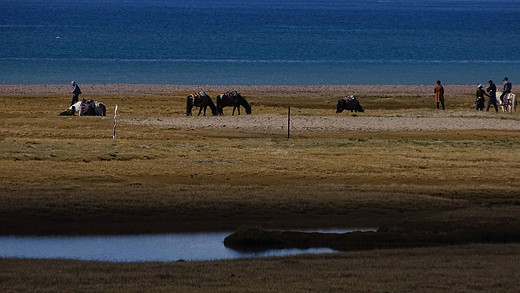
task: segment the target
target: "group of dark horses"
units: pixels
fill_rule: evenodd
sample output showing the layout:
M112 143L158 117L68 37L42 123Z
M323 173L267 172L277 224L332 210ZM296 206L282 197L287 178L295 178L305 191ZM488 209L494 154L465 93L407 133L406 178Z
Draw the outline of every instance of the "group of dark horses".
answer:
M199 117L202 111L205 117L207 107L210 107L213 116L223 115L223 108L229 106L233 106L232 116L237 109L240 116L240 108L241 106L245 108L247 114L251 114L251 106L238 92L232 91L221 94L217 96L217 104L215 105L210 97L206 93L201 91L202 92L190 94L187 98L186 109L186 116L192 116L192 107L199 107ZM338 100L336 113L340 113L345 110L349 110L352 112L364 112L363 108L355 97L351 95Z
M200 107L198 115L203 111L205 116L207 107L210 107L213 116L219 115L223 115L223 108L229 106L233 106L233 110L232 115L234 115L236 109L238 111L238 115L240 115L240 108L241 106L245 108L247 114L251 114L251 107L249 103L239 93L234 91L223 93L217 96L217 103L215 107L215 105L210 97L204 92L196 93L192 94L187 97L186 112L186 116L192 116L192 107Z

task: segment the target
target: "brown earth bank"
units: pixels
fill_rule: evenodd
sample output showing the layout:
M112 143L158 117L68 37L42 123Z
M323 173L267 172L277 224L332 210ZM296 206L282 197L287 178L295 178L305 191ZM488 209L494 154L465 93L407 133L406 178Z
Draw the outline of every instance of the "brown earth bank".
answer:
M254 228L242 228L226 237L224 241L225 246L240 251L260 251L274 249L298 248L302 249L315 248L329 248L340 251L349 251L396 248L424 247L475 243L501 243L520 242L520 227L517 223L504 226L495 226L481 227L475 226L471 227L454 226L453 223L448 223L447 227L442 227L442 231L433 231L439 226L431 223L424 223L420 220L414 224L419 224L423 229L411 231L404 231L403 227L398 224L393 224L391 229L384 226L375 231L340 233L330 233L283 231L276 231Z

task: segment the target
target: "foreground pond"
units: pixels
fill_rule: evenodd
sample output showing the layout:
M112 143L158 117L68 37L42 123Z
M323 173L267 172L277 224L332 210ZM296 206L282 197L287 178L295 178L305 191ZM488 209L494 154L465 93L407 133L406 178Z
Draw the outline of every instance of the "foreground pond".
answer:
M0 257L9 258L52 258L97 261L128 262L194 260L200 261L205 260L228 259L281 256L300 254L332 253L336 251L328 248L296 249L276 249L258 252L241 252L225 247L223 243L224 239L231 232L205 232L201 233L181 233L146 235L91 236L58 236L44 237L22 236L0 236ZM350 232L345 230L337 231L329 230L319 232L340 233Z

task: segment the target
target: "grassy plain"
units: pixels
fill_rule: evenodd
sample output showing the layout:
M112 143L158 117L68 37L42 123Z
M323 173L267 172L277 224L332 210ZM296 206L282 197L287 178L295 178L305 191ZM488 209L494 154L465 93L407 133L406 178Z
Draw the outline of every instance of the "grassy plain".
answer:
M112 140L112 114L115 104L120 104L119 118L156 118L184 115L186 91L168 94L90 95L108 106L108 117L57 117L67 106L70 96L60 94L3 94L0 113L0 234L82 234L233 230L243 226L271 228L377 227L403 221L433 222L454 225L518 225L520 221L520 133L516 131L476 130L459 131L312 133L298 133L289 139L281 135L214 129L118 124L118 140ZM337 256L303 256L278 259L159 264L118 264L40 260L1 260L0 287L7 290L25 290L35 287L50 291L139 291L144 288L150 291L265 291L344 291L346 287L361 292L516 291L519 285L509 282L518 278L518 244L505 245L485 245L347 253ZM289 105L295 115L335 115L335 98L329 93L244 93L253 106L253 114L285 114ZM384 95L367 93L359 97L367 116L423 116L433 112L431 95L400 94ZM448 96L446 115L472 115L473 94ZM519 114L488 113L483 117L520 120ZM213 117L192 117L196 119L209 119Z

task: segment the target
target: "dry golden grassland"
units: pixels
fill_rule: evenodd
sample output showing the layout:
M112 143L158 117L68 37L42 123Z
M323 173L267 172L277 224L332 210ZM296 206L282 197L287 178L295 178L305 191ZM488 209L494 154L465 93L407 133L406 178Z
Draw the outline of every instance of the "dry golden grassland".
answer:
M477 130L463 131L340 133L300 133L290 137L232 130L131 125L120 123L117 129L118 140L112 140L113 111L115 104L120 104L119 119L184 116L186 92L166 95L93 96L107 105L109 115L105 117L57 117L58 113L66 108L69 97L64 95L6 95L2 97L0 141L2 233L80 233L234 229L242 225L258 225L264 227L366 226L374 227L404 218L483 206L496 208L518 203L520 161L519 156L520 134L516 131ZM270 114L285 115L288 106L292 106L294 115L353 115L349 113L335 114L335 97L327 93L261 94L243 94L253 104L253 115ZM359 97L368 112L356 114L381 116L431 113L432 97L407 95L373 96L368 95ZM472 96L451 96L448 105L457 113L463 111L471 113ZM489 113L489 117L519 120L519 115ZM213 119L195 116L191 119ZM224 108L227 115L232 108Z
M168 94L89 95L107 105L108 117L57 117L66 108L71 97L65 94L3 94L0 113L0 234L49 234L124 233L225 230L246 226L269 228L356 227L377 227L400 221L435 221L459 225L518 224L520 212L520 133L516 131L474 130L461 131L298 133L287 139L285 135L189 127L132 125L124 123L125 119L184 116L187 91ZM1 260L0 286L3 292L38 288L44 291L229 291L356 291L360 292L517 291L519 246L512 245L486 245L346 253L336 256L305 256L275 259L163 264L115 264L65 261ZM293 115L328 115L416 117L428 116L433 111L432 95L392 94L363 94L358 97L367 113L335 113L335 103L340 97L330 93L244 93L253 108L253 115L270 114L285 115L290 105ZM473 94L447 96L447 115L473 116ZM519 114L485 113L477 117L520 121ZM117 140L112 140L113 112L115 104L120 106ZM194 116L189 119L213 119ZM224 110L229 116L231 107Z

